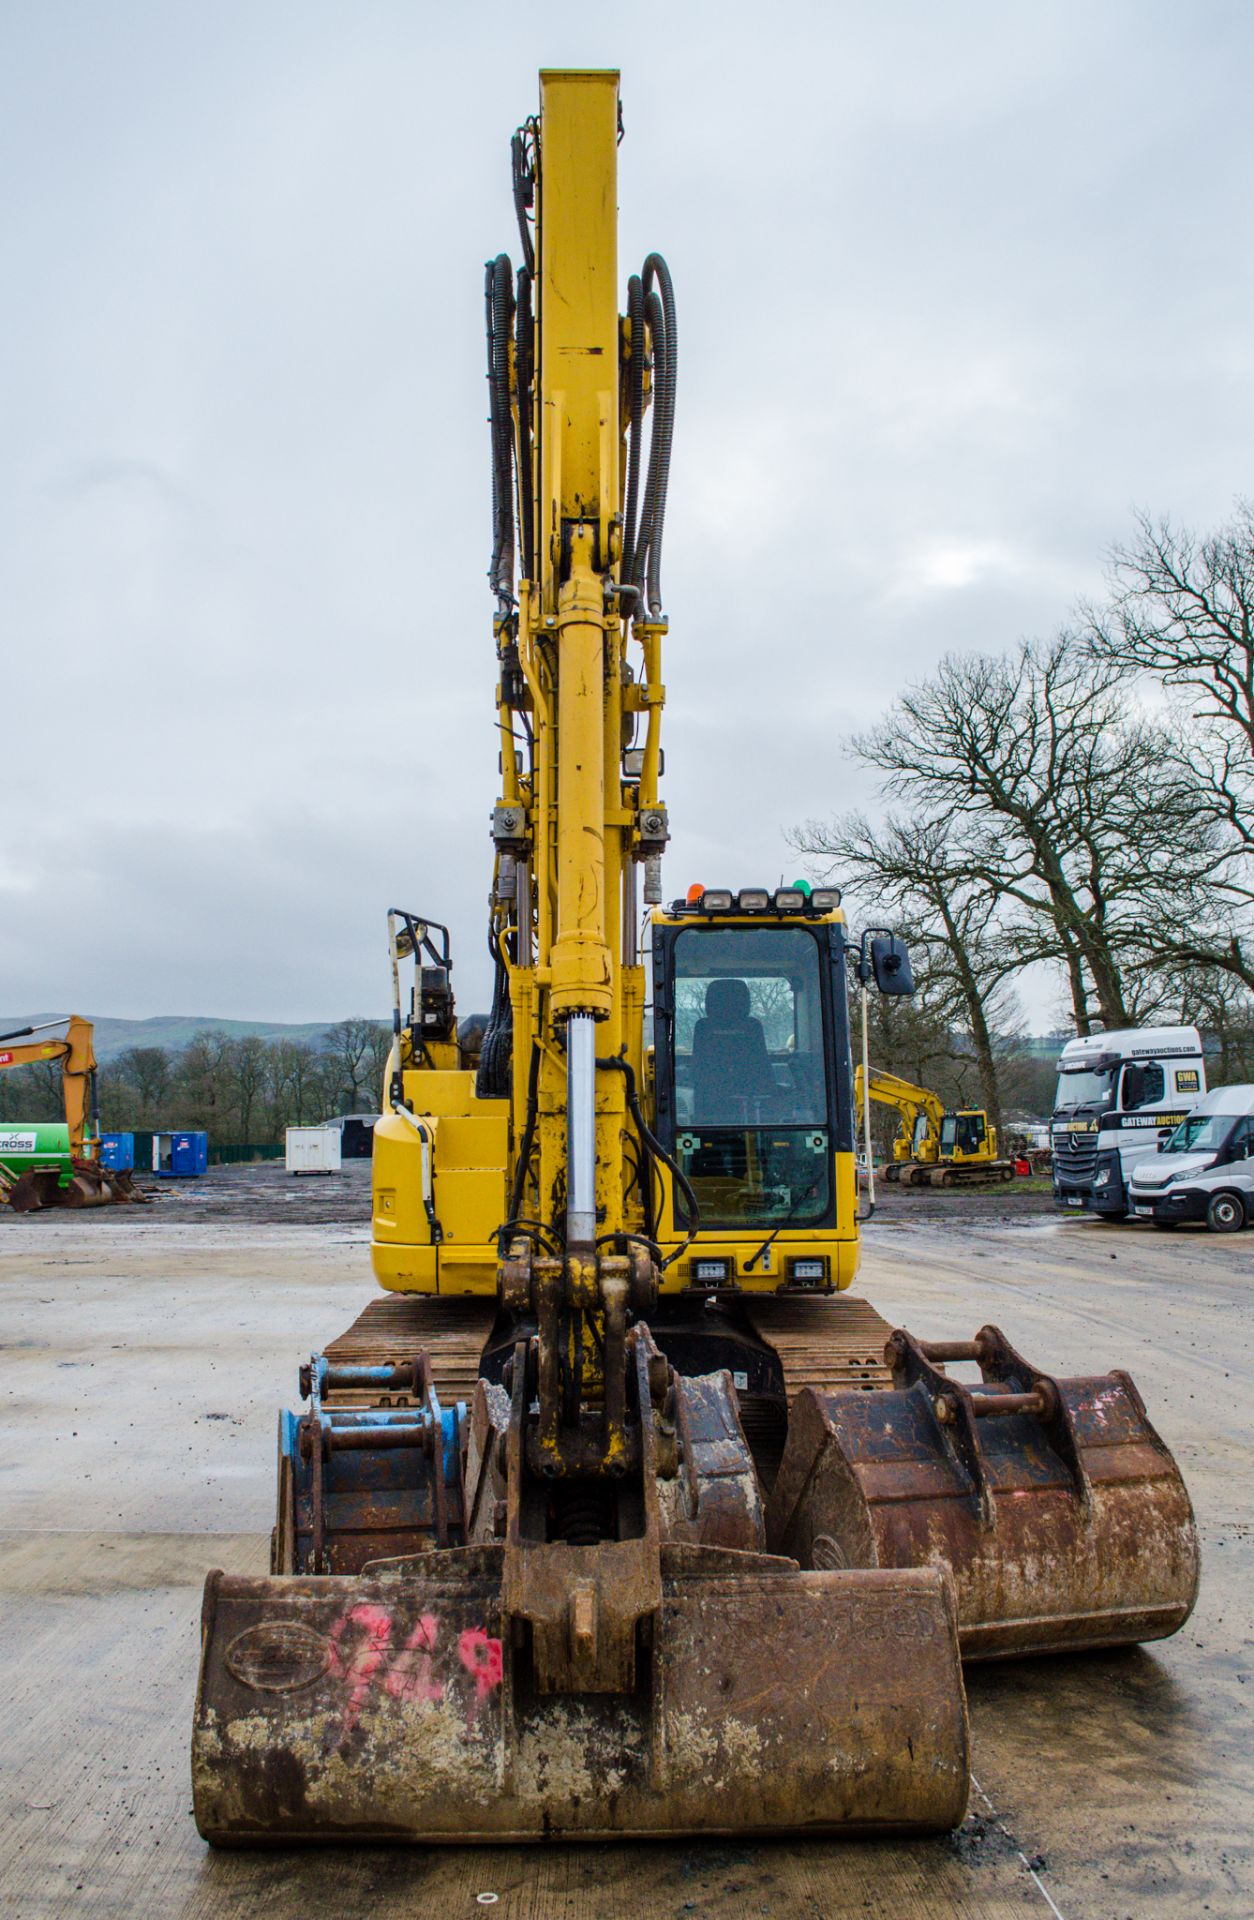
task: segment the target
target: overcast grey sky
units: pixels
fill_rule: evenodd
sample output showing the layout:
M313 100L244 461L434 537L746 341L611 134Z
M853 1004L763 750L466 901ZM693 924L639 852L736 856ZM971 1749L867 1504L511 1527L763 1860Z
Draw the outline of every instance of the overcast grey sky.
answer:
M0 12L0 151L4 173L0 463L0 1007L313 1019L385 1010L384 909L403 903L452 924L463 1013L486 998L487 813L496 789L481 262L514 242L507 137L534 105L539 65L621 65L626 133L619 160L623 275L656 246L676 275L682 361L667 543L669 891L772 881L793 869L782 827L874 797L839 743L950 647L996 649L1057 627L1139 505L1211 525L1253 484L1252 10L1240 4L909 4L635 5L606 28L588 5L152 4L9 0Z

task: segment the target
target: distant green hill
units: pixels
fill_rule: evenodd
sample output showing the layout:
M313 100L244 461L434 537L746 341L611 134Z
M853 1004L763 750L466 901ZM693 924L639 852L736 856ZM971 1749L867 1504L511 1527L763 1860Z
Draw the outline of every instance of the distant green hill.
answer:
M226 1019L210 1016L160 1016L142 1020L114 1018L90 1013L87 1009L75 1008L93 1021L95 1050L98 1062L106 1064L130 1047L161 1046L174 1054L186 1046L198 1032L211 1031L238 1037L256 1035L267 1040L286 1039L320 1045L324 1033L337 1021L290 1023ZM49 1013L0 1016L0 1034L56 1017Z

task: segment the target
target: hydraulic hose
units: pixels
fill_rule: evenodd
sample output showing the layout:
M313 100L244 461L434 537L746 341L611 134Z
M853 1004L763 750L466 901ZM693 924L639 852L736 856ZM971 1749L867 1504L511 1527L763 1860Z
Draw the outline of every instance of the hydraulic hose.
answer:
M513 198L522 248L525 269L529 276L534 277L535 263L533 240L527 213L534 203L535 173L527 158L527 138L534 125L530 122L511 137L511 153Z
M677 329L673 285L668 267L661 255L651 253L645 261L641 279L644 314L653 343L653 425L650 440L649 460L639 530L634 544L632 582L644 597L650 617L658 618L662 611L661 580L661 557L673 435L678 356Z
M488 579L504 611L513 605L514 553L514 528L512 432L509 385L509 345L514 318L513 270L507 255L502 254L485 267L485 296L492 466L493 545Z
M513 1020L508 971L500 945L500 936L490 928L488 943L494 966L493 996L488 1022L484 1033L476 1079L476 1098L503 1098L509 1095L512 1068Z
M662 1268L669 1266L688 1249L700 1228L700 1207L690 1182L677 1163L652 1132L644 1118L638 1099L634 1071L623 1054L597 1060L597 1068L621 1071L625 1076L628 1108L639 1135L646 1160L653 1155L669 1170L683 1197L691 1221L684 1243L660 1262ZM652 1221L651 1168L642 1171L650 1193L645 1209L648 1237L653 1238Z
M637 516L643 432L644 326L644 297L640 275L631 275L627 287L630 343L626 400L628 421L628 463L621 573L624 582L633 583L637 533Z
M538 1115L538 1084L542 1049L538 1041L533 1041L528 1080L524 1128L518 1151L508 1218L498 1233L498 1249L503 1254L510 1234L518 1222L534 1139ZM556 1236L553 1229L547 1227L544 1231Z
M515 376L517 400L518 445L516 450L520 573L523 578L535 580L534 504L531 454L533 433L532 420L535 333L531 270L525 266L518 270L515 331Z

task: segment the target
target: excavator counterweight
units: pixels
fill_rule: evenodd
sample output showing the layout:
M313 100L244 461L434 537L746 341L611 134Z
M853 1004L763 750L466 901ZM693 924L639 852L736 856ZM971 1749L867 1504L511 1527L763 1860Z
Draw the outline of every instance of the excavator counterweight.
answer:
M679 357L675 294L666 261L651 252L617 301L618 74L543 73L540 112L516 133L511 157L522 266L499 254L485 272L501 787L492 811L492 1010L483 1030L457 1026L448 929L399 907L388 915L394 1038L374 1140L372 1265L385 1295L300 1372L303 1411L279 1415L278 1506L268 1578L209 1577L191 1759L196 1819L214 1845L389 1839L449 1841L945 1829L961 1821L968 1793L968 1732L960 1653L1028 1645L1033 1525L1082 1570L1041 1602L1071 1646L1149 1631L1168 1631L1190 1604L1188 1499L1130 1384L1049 1382L990 1335L976 1344L996 1391L936 1384L943 1363L848 1294L860 1253L848 981L912 991L906 947L883 930L853 948L837 889L693 889L663 905L662 552ZM1089 1572L1136 1519L1138 1466L1157 1515L1153 1553L1127 1556L1123 1586L1086 1590ZM1104 1422L1121 1441L1112 1496L1098 1451Z

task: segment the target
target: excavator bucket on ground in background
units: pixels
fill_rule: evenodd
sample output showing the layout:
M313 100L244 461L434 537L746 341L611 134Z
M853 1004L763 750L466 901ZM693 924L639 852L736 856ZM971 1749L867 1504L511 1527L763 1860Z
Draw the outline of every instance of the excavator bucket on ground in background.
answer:
M1193 1511L1177 1464L1150 1422L1133 1382L1125 1372L1068 1379L1052 1379L1017 1354L997 1327L985 1326L968 1342L921 1343L899 1329L887 1345L893 1387L873 1394L804 1392L794 1405L784 1454L768 1508L768 1537L775 1550L794 1555L803 1566L896 1567L946 1566L955 1577L962 1658L973 1660L1141 1642L1171 1635L1184 1624L1196 1599L1200 1557ZM948 1364L978 1362L981 1382L970 1386L943 1371Z
M969 1779L961 1651L1080 1644L1171 1628L1191 1597L1188 1499L1126 1381L1050 1383L991 1335L974 1343L989 1380L975 1393L938 1372L947 1351L899 1341L882 1367L888 1323L846 1296L860 1257L848 980L911 992L906 949L890 929L867 929L854 949L837 888L693 888L663 907L660 865L670 826L659 791L664 611L659 578L679 346L670 270L651 253L617 305L617 74L544 73L540 112L513 139L513 183L524 265L498 255L485 271L501 791L491 812L493 1009L472 1057L456 1025L448 929L400 908L388 914L394 1037L373 1144L372 1266L387 1295L303 1371L304 1413L280 1419L278 1513L269 1578L209 1578L192 1753L196 1820L215 1845L320 1840L471 1840L943 1830L962 1820ZM406 1007L400 962L416 966Z

